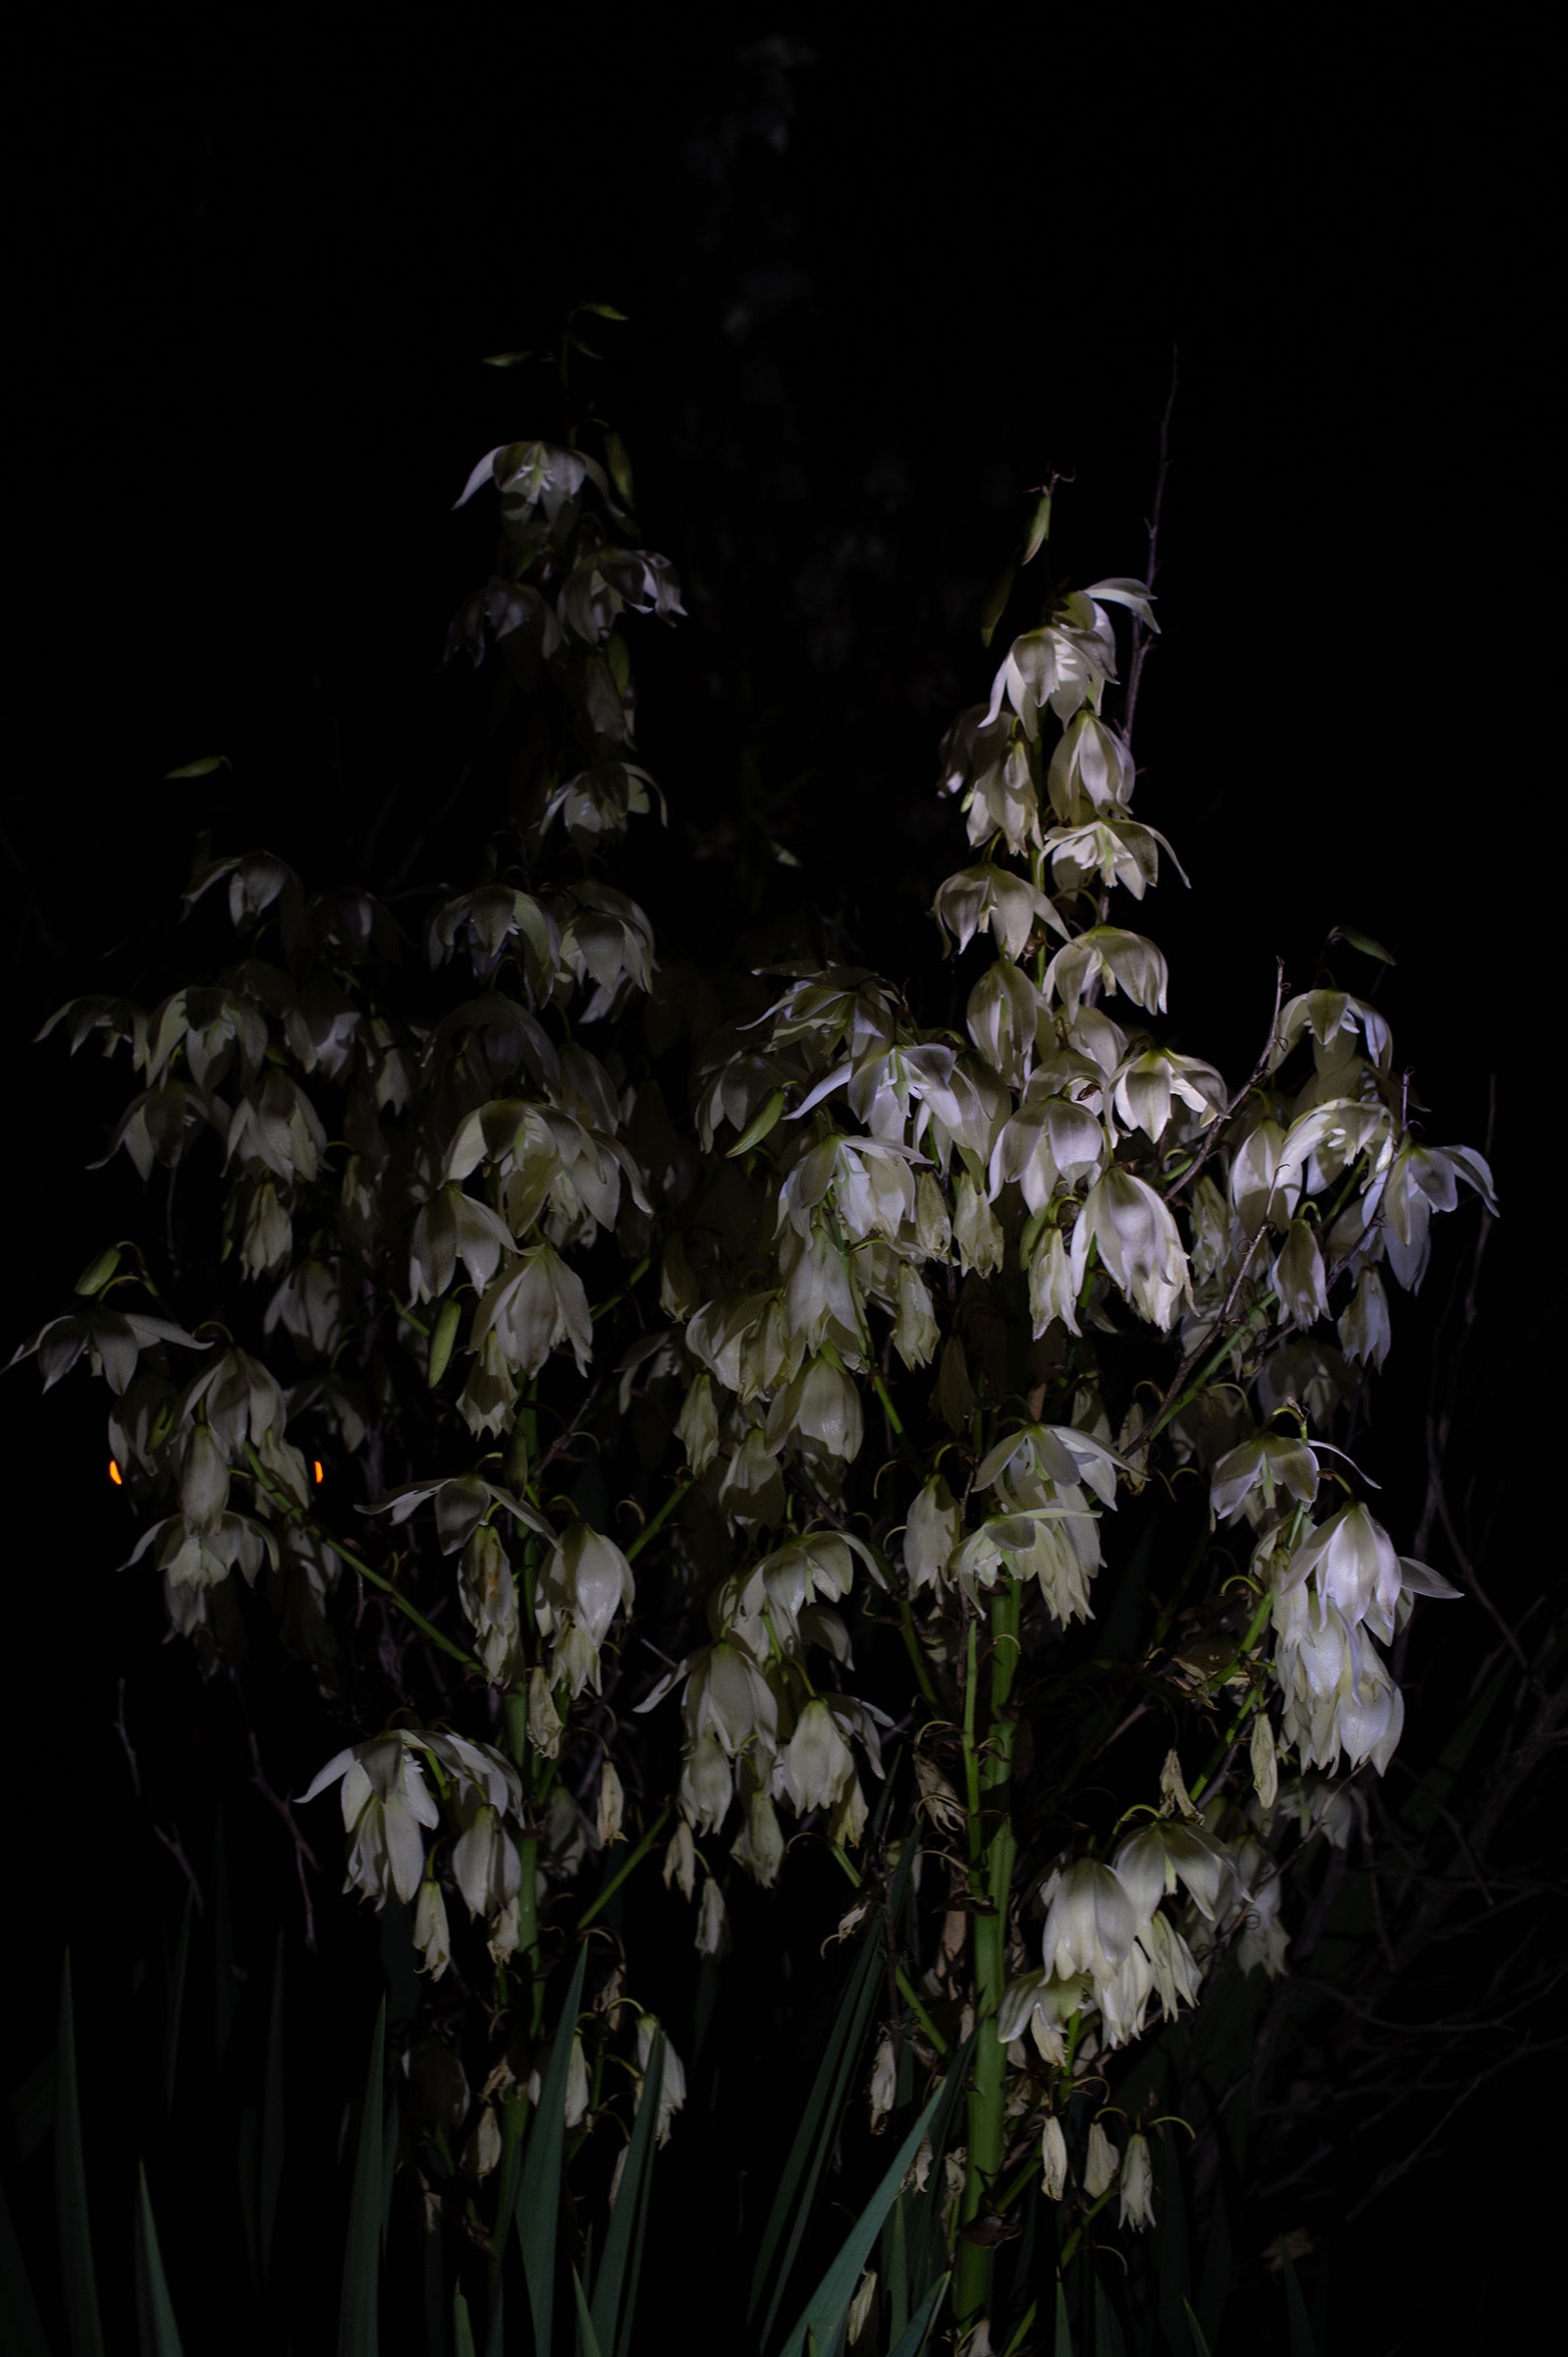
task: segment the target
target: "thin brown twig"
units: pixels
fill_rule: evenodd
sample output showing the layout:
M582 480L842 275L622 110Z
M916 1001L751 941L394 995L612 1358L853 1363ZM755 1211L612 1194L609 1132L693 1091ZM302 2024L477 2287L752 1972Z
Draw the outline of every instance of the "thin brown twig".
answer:
M283 1820L292 1836L305 1918L305 1940L308 1952L315 1953L315 1940L313 1910L305 1875L306 1863L315 1873L320 1871L318 1861L298 1826L288 1801L277 1793L270 1784L262 1768L254 1729L247 1725L246 1732L251 1765L251 1780L264 1798Z
M1163 1200L1170 1204L1198 1175L1217 1149L1224 1130L1234 1114L1268 1069L1277 1039L1284 979L1284 959L1276 955L1275 994L1268 1038L1251 1074L1223 1110L1209 1126L1209 1142L1197 1159L1180 1174L1164 1191Z
M1158 573L1158 541L1163 495L1170 466L1168 448L1170 421L1179 381L1177 349L1172 349L1170 381L1159 435L1159 463L1152 510L1146 523L1148 537L1145 583L1152 593ZM1134 618L1125 704L1121 733L1129 748L1144 663L1153 633L1140 618Z
M130 1739L125 1715L126 1678L122 1675L118 1682L118 1697L116 1723L117 1730L128 1760L135 1796L139 1803L141 1797L141 1788L137 1759Z
M155 1823L152 1830L156 1837L175 1859L189 1883L198 1916L204 1916L204 1902L198 1880L185 1852L176 1829L172 1836Z

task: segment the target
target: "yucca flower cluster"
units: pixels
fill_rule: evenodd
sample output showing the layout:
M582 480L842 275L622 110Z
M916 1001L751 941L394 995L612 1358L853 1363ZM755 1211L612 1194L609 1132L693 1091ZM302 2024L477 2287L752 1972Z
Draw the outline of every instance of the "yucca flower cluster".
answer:
M1039 2154L1046 2195L1151 2216L1146 2128L1115 2155L1097 2108L1108 2058L1211 1994L1225 1953L1282 1968L1281 1861L1347 1774L1388 1766L1404 1708L1383 1653L1418 1596L1455 1593L1381 1530L1330 1430L1391 1343L1389 1289L1421 1282L1433 1215L1492 1186L1481 1157L1418 1137L1378 1010L1335 986L1275 1002L1257 1069L1238 1086L1158 1035L1171 986L1159 946L1110 918L1118 891L1142 910L1171 846L1134 815L1132 748L1105 706L1119 683L1113 616L1156 630L1148 584L1119 576L1056 592L944 741L940 775L977 855L935 894L942 941L971 967L962 1033L923 1023L893 984L860 965L795 958L733 976L661 964L650 916L603 874L627 827L663 801L637 751L626 617L681 614L669 563L637 546L624 465L530 441L490 453L462 496L494 486L503 526L493 575L454 624L453 650L501 667L527 721L485 881L436 901L420 936L431 1000L409 990L406 936L369 892L316 893L265 850L207 861L187 900L223 890L243 956L150 1011L102 997L67 1009L73 1044L128 1045L139 1086L117 1137L145 1178L208 1149L237 1313L163 1300L145 1258L114 1249L32 1343L49 1383L84 1354L110 1384L113 1461L154 1514L132 1559L153 1552L171 1618L208 1665L236 1658L253 1590L338 1708L367 1593L430 1671L394 1674L383 1723L357 1726L300 1797L340 1788L351 1891L404 1908L432 1986L473 1925L496 1976L493 2020L539 2040L544 1986L585 1865L657 1852L707 1959L727 1953L732 1871L786 1899L790 1842L821 1841L856 1886L842 1936L885 1937L877 1898L901 1856L922 1853L917 1926L889 1964L903 2011L878 2044L873 2124L973 2040L951 2208L957 2315L983 2317L990 2261L979 2220L1022 2151ZM1175 1735L1108 1809L1083 1708L1108 1671L1081 1642L1128 1559L1111 1518L1185 1470L1207 1487L1212 1522L1188 1573L1137 1589L1128 1677L1162 1696ZM630 2077L647 2067L647 2016L617 1995L571 2028L571 2124L592 2123L607 2045L641 2020ZM322 1453L360 1468L370 1540L315 1496ZM679 1764L669 1792L651 1789L644 1728L679 1713ZM672 2054L662 2081L662 2131L685 2082ZM1254 1542L1241 1568L1218 1536L1240 1521ZM667 1082L674 1049L689 1060L685 1102Z

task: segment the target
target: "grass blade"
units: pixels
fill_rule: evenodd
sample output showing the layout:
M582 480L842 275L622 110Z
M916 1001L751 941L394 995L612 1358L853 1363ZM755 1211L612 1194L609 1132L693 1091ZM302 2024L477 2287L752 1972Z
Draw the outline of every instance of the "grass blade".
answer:
M268 2029L265 2053L259 2142L259 2277L263 2287L268 2278L272 2243L284 2167L285 2109L284 2082L284 1937L281 1929L276 1938Z
M454 2290L453 2315L455 2357L476 2357L467 2304L460 2286Z
M862 2052L880 1985L883 1946L875 1935L863 1939L769 2215L759 2250L748 2306L748 2320L754 2316L772 2269L773 2288L759 2338L761 2347L768 2343L815 2200L817 2186L833 2145L843 2105ZM917 1844L912 1840L905 1842L890 1894L890 1908L895 1927L900 1923ZM776 2270L773 2259L788 2222L788 2240Z
M503 2357L504 2265L517 2194L521 2144L527 2115L526 2100L513 2095L504 2101L502 2111L502 2157L499 2171L496 2220L492 2243L496 2255L487 2273L488 2321L486 2357Z
M12 2357L50 2357L11 2213L0 2188L0 2313L6 2318L7 2345Z
M557 2224L563 2162L566 2083L585 1974L588 1946L580 1945L566 2005L559 2020L539 2101L525 2143L516 2213L516 2225L534 2328L536 2357L549 2357L552 2339Z
M63 1964L57 2055L58 2070L55 2112L55 2187L62 2275L72 2357L105 2357L91 2246L78 2083L71 1964L68 1948Z
M862 2050L881 1982L879 1942L870 1936L861 1944L766 2223L753 2277L748 2316L755 2314L772 2270L773 2287L758 2343L766 2347L784 2295L847 2092ZM789 2228L784 2253L775 2270L773 2259Z
M379 2271L383 2202L382 2192L384 2093L383 2082L386 2000L382 1997L372 2038L350 2206L338 2332L338 2357L377 2357Z
M1097 2281L1094 2287L1094 2357L1126 2357L1125 2343L1118 2321L1102 2285Z
M594 2333L601 2352L613 2352L623 2299L628 2316L635 2306L636 2276L626 2277L632 2251L634 2225L639 2224L646 2203L656 2137L663 2071L665 2039L662 2030L654 2035L631 2135L596 2278L591 2312Z
M577 2269L572 2267L572 2279L577 2318L577 2357L601 2357L600 2343L595 2330L587 2300Z
M1063 2284L1058 2277L1056 2286L1054 2320L1054 2357L1074 2357L1069 2318Z
M911 2127L873 2195L823 2276L782 2351L780 2357L804 2357L808 2334L815 2332L824 2343L837 2342L870 2252L936 2110L942 2090L937 2090Z
M1189 2301L1184 2301L1185 2316L1195 2357L1212 2357L1212 2350Z
M54 2124L59 2068L57 2049L40 2059L13 2091L8 2104L10 2127L15 2146L15 2158L27 2162L50 2132Z
M166 2281L146 2179L144 2165L138 2165L138 2196L136 2225L136 2268L138 2304L141 2314L143 2357L183 2357L183 2347Z
M978 2027L952 2057L941 2087L937 2107L930 2125L932 2161L926 2188L909 2238L909 2282L923 2291L926 2284L946 2270L942 2216L945 2197L943 2159L960 2099L966 2084Z
M947 2287L948 2275L945 2273L933 2283L891 2351L891 2357L920 2357L939 2305Z

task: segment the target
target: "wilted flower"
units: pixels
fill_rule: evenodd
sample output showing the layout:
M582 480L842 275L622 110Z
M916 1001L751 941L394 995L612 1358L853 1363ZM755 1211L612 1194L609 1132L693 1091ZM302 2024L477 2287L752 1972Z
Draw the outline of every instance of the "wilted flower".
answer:
M688 1900L693 1895L695 1884L695 1852L690 1826L682 1816L667 1848L662 1870L663 1879L667 1887L674 1881Z
M597 1803L596 1828L600 1845L608 1845L622 1837L622 1827L623 1792L620 1777L613 1764L607 1760L602 1768Z
M460 2155L460 2165L467 2176L480 2181L495 2169L501 2158L502 2146L501 2132L494 2106L486 2103L482 2108Z
M880 2133L892 2110L896 2091L896 2061L892 2038L886 2035L880 2040L875 2056L869 2090L870 2125L873 2133Z

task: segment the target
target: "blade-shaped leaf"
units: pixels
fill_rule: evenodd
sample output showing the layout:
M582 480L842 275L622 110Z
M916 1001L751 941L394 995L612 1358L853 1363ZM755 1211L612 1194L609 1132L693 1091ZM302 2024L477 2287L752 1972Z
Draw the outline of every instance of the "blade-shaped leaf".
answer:
M880 1944L870 1937L862 1943L808 2099L765 2228L753 2277L749 2310L754 2315L772 2271L773 2286L760 2337L762 2346L767 2344L810 2213L817 2186L862 2049L880 1986ZM773 2262L783 2240L784 2248L776 2269Z
M578 2270L573 2266L572 2278L577 2324L577 2357L601 2357L601 2349Z
M183 2346L167 2285L143 2165L139 2165L136 2227L136 2275L143 2357L183 2357Z
M892 2347L890 2357L919 2357L949 2279L946 2272L933 2283L910 2320L907 2327Z
M60 2005L55 2130L55 2179L58 2227L71 2357L105 2357L91 2247L79 2096L70 1954L67 1949L63 1968Z
M656 2137L663 2073L665 2040L662 2031L653 2037L631 2136L594 2287L592 2307L593 2328L601 2352L613 2351L622 2303L629 2318L636 2305L636 2275L627 2273L635 2238L640 2256L640 2235L634 2236L646 2207Z
M1097 2282L1094 2289L1094 2357L1126 2357L1125 2341L1117 2319L1101 2284Z
M587 1949L585 1942L579 1948L567 2001L557 2025L552 2051L525 2145L516 2212L516 2224L534 2328L535 2349L543 2354L552 2346L554 2274L564 2141L564 2116L567 2076L586 1967Z
M880 1983L881 1942L869 1936L862 1943L770 2212L758 2255L747 2313L754 2316L772 2269L773 2287L760 2336L760 2345L768 2343L811 2212L817 2186L837 2133L839 2116L862 2053ZM913 1840L905 1842L889 1897L894 1925L899 1923L917 1846ZM787 2224L788 2237L776 2269L773 2263Z
M823 2276L782 2351L780 2357L803 2357L808 2333L815 2332L822 2340L841 2328L872 2247L933 2117L942 2094L935 2092L905 2137L877 2189Z
M1193 2349L1193 2357L1212 2357L1210 2346L1190 2303L1183 2302L1185 2314Z
M520 2172L521 2146L527 2115L526 2100L512 2096L504 2103L502 2113L502 2156L499 2169L496 2222L491 2244L496 2256L487 2274L488 2318L486 2357L502 2357L504 2329L504 2296L503 2264L512 2229Z
M383 2080L386 2000L382 1997L371 2043L350 2206L339 2321L338 2357L377 2357L379 2271L381 2241L384 2098Z
M460 2288L455 2288L453 2311L455 2357L476 2357L468 2310L465 2298Z
M8 2349L14 2350L14 2357L50 2357L10 2210L0 2188L0 2311L6 2318Z

